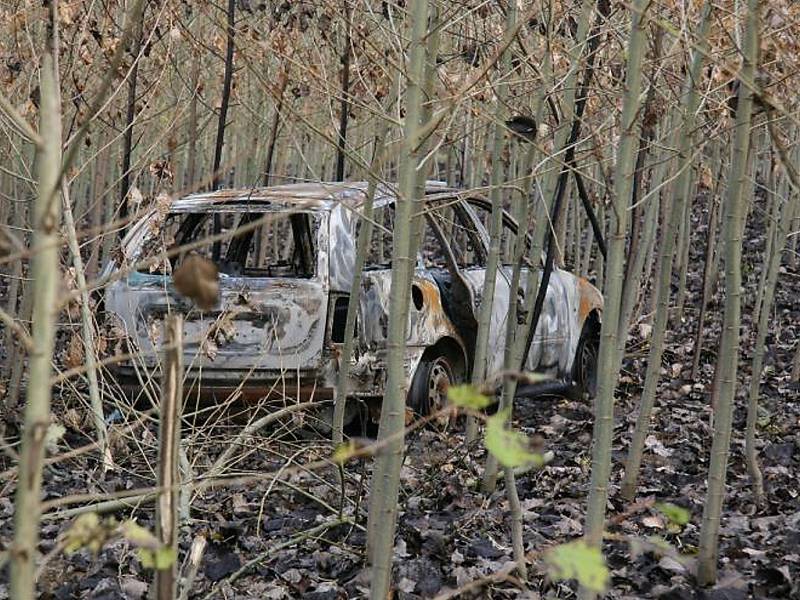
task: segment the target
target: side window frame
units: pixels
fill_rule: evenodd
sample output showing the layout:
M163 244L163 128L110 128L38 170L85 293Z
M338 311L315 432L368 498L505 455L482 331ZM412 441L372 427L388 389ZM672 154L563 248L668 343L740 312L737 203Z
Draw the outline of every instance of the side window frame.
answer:
M491 206L489 202L483 198L470 197L463 200L468 206L472 217L480 228L480 231L485 232L485 242L487 249L489 242L489 232L482 223L480 219L477 211L482 210L490 214ZM502 220L503 228L508 230L515 238L515 244L519 234L520 229L519 225L506 209L502 209ZM526 250L530 250L532 246L532 239L530 234L526 232L525 236L526 244ZM513 266L513 261L507 262L503 260L501 264L504 266ZM505 259L505 254L500 259Z
M425 214L429 222L435 218L438 232L434 231L435 237L439 237L439 234L445 234L440 224L444 219L440 217L436 219L435 211L440 210L444 207L449 207L453 212L453 218L454 226L461 228L468 239L469 248L460 249L464 254L464 260L459 261L451 243L447 240L446 235L442 236L440 241L446 247L446 251L457 268L461 269L485 267L488 256L488 246L481 233L482 228L475 218L472 212L461 197L451 195L432 198L427 201ZM466 252L473 252L476 256L469 262L467 258ZM418 254L418 262L421 255Z

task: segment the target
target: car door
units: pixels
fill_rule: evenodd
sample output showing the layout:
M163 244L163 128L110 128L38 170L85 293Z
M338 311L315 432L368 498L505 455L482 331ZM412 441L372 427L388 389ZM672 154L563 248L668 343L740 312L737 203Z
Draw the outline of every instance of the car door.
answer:
M567 291L561 278L551 275L542 311L525 365L528 370L557 375L563 370L564 347L569 341L569 311L564 309L567 299ZM490 371L502 369L505 347L509 298L514 297L518 304L518 316L522 311L531 269L526 265L522 267L520 275L520 287L513 295L510 291L514 265L514 254L518 228L517 224L507 212L503 210L500 259L495 284L495 293L489 339L489 347L491 359ZM491 211L491 203L484 198L474 197L464 201L475 223L476 232L488 249ZM477 265L466 267L465 271L475 287L483 290L485 278L485 265ZM542 270L540 259L537 263L540 278Z
M452 271L449 246L443 238L435 237L431 232L430 223L438 217L427 211L421 230L420 246L411 287L411 299L409 303L406 342L406 351L423 350L445 336L461 335L461 331L454 331L453 319L442 318L445 314L450 317L443 291L448 286L462 292L468 292L466 286L456 278L445 276ZM366 258L361 283L359 333L362 346L367 349L385 351L389 316L392 273L392 253L394 222L394 202L388 202L377 209L375 218L376 224ZM475 329L468 322L466 330ZM469 332L463 341L468 345Z

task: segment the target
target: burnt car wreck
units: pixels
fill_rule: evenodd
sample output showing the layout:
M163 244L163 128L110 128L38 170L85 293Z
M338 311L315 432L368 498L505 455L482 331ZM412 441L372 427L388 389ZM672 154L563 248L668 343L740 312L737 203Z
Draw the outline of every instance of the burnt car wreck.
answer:
M105 289L104 304L108 328L127 344L128 358L115 365L116 379L137 386L158 377L162 318L172 310L184 313L184 361L187 371L187 387L220 398L234 392L257 397L331 399L335 390L350 288L355 267L356 242L367 187L365 183L319 183L286 185L254 190L227 190L189 195L152 210L130 228L117 259L105 267L115 281ZM424 226L411 293L404 365L410 406L423 414L442 401L448 384L468 380L471 371L489 241L486 225L492 207L484 197L431 183L426 186ZM542 313L526 363L526 369L585 386L592 384L596 343L602 308L602 295L588 281L556 268L551 275ZM387 187L379 187L374 202L377 223L361 280L354 353L349 372L350 396L368 402L383 397L391 274L391 233L396 195ZM211 257L219 268L219 300L211 310L202 310L175 292L171 276L188 254L169 251L182 248ZM522 300L511 292L511 248L517 232L516 222L504 214L502 267L498 271L489 338L489 373L501 370L509 302ZM231 233L222 241L204 242L214 231ZM524 268L522 286L529 269Z

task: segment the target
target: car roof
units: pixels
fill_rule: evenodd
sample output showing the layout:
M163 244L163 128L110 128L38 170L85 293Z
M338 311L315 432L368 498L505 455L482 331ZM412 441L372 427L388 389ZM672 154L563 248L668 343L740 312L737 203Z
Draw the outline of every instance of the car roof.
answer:
M348 208L357 209L362 205L366 198L368 182L331 182L297 183L258 188L223 189L214 191L196 193L176 199L170 205L170 212L239 211L250 211L256 208L265 211L280 211L288 209L297 209L323 212L332 210L337 204L345 204ZM396 186L392 184L380 184L376 190L374 205L379 207L395 201L397 195ZM446 183L437 181L427 181L425 187L425 195L459 190L449 187Z

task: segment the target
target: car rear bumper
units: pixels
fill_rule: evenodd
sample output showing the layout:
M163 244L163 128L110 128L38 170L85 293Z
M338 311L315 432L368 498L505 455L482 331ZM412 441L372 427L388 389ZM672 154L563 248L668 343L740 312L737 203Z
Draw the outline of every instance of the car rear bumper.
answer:
M322 401L331 400L334 395L334 387L328 382L321 381L314 373L302 372L271 372L196 369L189 369L185 375L183 387L184 395L219 402L232 398L251 401L283 399L301 401ZM137 372L135 368L128 366L118 366L112 369L112 374L119 387L127 394L139 394L142 390L144 385L160 386L158 374Z

